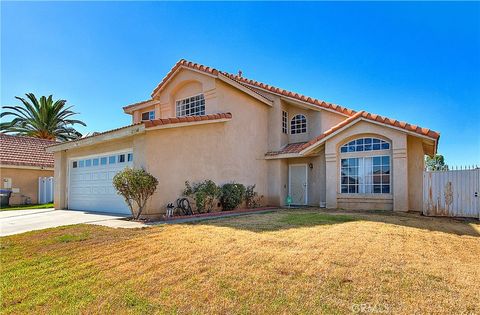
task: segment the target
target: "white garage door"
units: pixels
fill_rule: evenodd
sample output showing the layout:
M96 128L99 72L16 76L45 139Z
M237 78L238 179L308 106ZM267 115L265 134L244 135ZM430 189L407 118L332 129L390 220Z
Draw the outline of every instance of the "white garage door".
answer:
M127 166L132 167L133 155L131 151L124 152L105 154L74 159L69 161L69 178L69 188L68 209L79 210L130 214L130 211L123 198L117 194L112 183L112 179L116 174Z

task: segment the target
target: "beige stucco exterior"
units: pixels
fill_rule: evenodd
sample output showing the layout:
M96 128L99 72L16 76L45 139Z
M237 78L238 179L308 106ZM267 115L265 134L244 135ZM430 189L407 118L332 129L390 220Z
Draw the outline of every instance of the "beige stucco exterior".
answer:
M280 150L289 143L307 142L348 118L345 114L314 106L253 87L246 88L228 80L188 69L180 69L153 96L152 100L127 108L125 112L131 115L133 123L140 123L143 111L155 110L155 119L175 117L175 101L200 94L204 94L206 114L232 113L231 119L190 124L180 124L146 128L120 133L120 131L79 142L77 147L55 150L55 207L68 208L68 161L73 158L127 149L132 149L134 154L134 166L144 168L158 179L159 183L157 190L149 202L145 215L149 217L156 217L165 212L166 205L181 196L185 181L195 182L210 179L219 184L233 181L247 185L254 184L265 205L283 206L289 191L289 164L303 164L307 165L308 181L308 205L350 209L375 209L404 211L421 209L422 188L421 181L425 148L433 145L431 141L382 124L360 120L331 135L303 156L296 155L267 159L265 153ZM341 194L339 190L340 184L339 165L341 157L339 147L353 138L370 136L382 139L391 143L391 149L383 153L391 156L391 192L387 194ZM301 114L307 118L307 133L295 135L282 133L282 111L288 112L288 124L294 115Z
M13 192L10 199L10 205L18 205L27 203L36 204L38 203L38 188L39 177L51 177L55 175L53 169L42 169L39 167L25 167L9 165L2 165L0 168L0 181L2 184L2 188L4 188L3 184L5 179L11 179L12 187Z

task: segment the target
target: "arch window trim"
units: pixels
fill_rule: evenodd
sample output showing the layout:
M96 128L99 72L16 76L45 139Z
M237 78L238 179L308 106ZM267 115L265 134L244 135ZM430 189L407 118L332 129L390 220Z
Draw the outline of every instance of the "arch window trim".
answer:
M295 134L302 134L307 132L307 119L305 115L301 114L295 114L290 121L290 134L294 135Z

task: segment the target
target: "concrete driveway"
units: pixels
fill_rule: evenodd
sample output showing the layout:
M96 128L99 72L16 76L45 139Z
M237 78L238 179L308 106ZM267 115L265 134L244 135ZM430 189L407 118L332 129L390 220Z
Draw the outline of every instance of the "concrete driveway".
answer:
M68 210L40 209L34 210L20 210L4 211L0 212L0 236L12 235L30 231L75 224L82 224L80 223L102 225L111 227L130 228L136 228L145 226L142 223L119 220L127 216L126 215L118 214L91 212Z

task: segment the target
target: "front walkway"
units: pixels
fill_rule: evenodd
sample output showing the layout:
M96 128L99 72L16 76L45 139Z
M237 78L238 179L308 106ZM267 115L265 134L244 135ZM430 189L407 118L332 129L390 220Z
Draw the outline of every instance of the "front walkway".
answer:
M141 223L133 222L122 220L126 215L106 213L100 213L70 210L36 209L38 210L20 210L0 212L0 236L4 236L22 233L30 231L56 227L75 224L92 224L101 225L118 228L135 228L145 226Z

